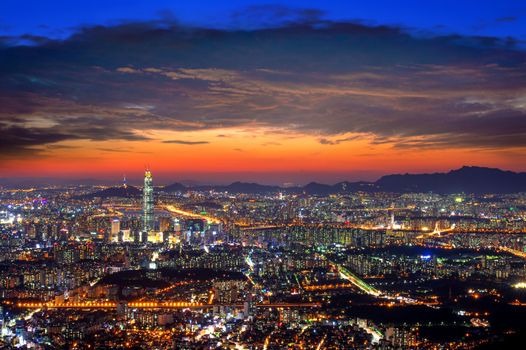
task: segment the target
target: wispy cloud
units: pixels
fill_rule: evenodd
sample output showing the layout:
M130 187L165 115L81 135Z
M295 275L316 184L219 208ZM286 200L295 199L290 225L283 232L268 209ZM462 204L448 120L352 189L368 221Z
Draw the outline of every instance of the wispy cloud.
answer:
M360 139L364 137L363 135L355 135L347 137L335 139L321 138L319 139L319 143L323 145L337 145L344 142L352 141Z
M179 140L164 140L163 143L175 144L188 145L196 145L209 144L209 142L207 141L197 141Z

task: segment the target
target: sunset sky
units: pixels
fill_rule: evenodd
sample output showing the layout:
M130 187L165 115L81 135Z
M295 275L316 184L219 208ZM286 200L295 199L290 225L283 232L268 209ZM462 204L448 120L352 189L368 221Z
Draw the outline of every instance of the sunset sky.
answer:
M522 1L425 1L376 1L281 1L278 5L252 1L203 1L188 3L177 1L21 1L3 0L0 4L0 178L29 177L91 178L119 181L123 174L137 180L148 165L159 183L184 180L217 183L239 180L272 183L317 181L331 183L343 180L372 180L389 173L445 171L465 165L487 166L526 172L526 4Z

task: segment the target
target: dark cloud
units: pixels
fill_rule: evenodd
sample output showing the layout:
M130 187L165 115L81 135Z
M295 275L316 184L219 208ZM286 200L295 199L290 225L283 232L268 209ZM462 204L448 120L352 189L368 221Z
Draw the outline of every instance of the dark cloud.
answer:
M23 45L27 46L31 46L44 45L52 42L50 39L44 36L41 36L25 34L20 36L13 37L9 36L0 36L0 42L10 46Z
M325 138L321 138L319 141L320 144L327 145L332 145L336 144L335 142Z
M498 22L514 22L518 20L518 17L516 16L508 16L504 17L500 17L495 20Z
M28 120L23 118L14 118L7 122L6 121L0 122L0 151L0 158L5 157L11 157L18 154L38 154L47 149L70 148L73 146L63 145L55 145L55 143L70 140L84 140L101 141L115 139L131 141L141 141L148 140L149 138L119 127L114 121L109 121L106 126L93 124L98 118L87 117L60 121L45 118L41 120L32 119ZM58 121L58 124L48 126L26 126L32 122L36 125L40 123L54 123Z
M303 24L308 23L316 24L321 23L324 12L318 9L303 9L293 8L281 5L273 4L267 4L263 5L258 5L250 6L240 11L233 12L231 20L234 26L241 28L266 28L279 27L299 23Z
M189 145L198 145L207 144L210 142L206 141L196 141L178 140L166 140L161 142L166 143L176 144Z
M242 16L251 16L265 10L270 21L281 25L251 30L219 30L183 27L174 22L170 13L165 13L160 21L84 28L67 40L54 41L31 37L31 46L17 44L17 38L5 38L0 46L0 125L2 153L29 153L42 146L68 140L149 140L148 130L190 131L220 128L257 126L316 135L322 144L336 144L362 137L372 138L374 143L391 143L398 147L455 147L494 148L526 147L526 53L520 50L515 41L481 37L437 36L415 37L399 28L351 23L332 23L319 19L324 15L312 10L294 11L279 7L251 9ZM170 140L166 143L203 144L207 141Z
M0 145L1 152L4 156L8 156L14 153L33 153L38 150L33 147L48 144L63 141L68 139L68 136L54 131L49 128L25 128L17 126L9 126L4 124L0 124Z

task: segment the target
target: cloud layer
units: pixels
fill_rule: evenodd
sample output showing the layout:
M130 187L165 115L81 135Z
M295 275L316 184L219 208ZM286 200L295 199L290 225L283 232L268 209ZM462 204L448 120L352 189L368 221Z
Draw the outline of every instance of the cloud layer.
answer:
M513 40L454 36L442 37L415 37L398 28L320 21L314 12L306 12L301 20L277 27L252 30L218 30L182 27L168 22L128 23L110 27L86 27L65 41L35 40L31 46L10 46L16 38L6 38L0 49L0 142L2 156L14 157L33 154L47 145L69 140L151 140L148 130L186 131L241 127L268 127L286 132L312 134L326 147L363 138L371 139L372 144L388 144L400 148L462 147L491 149L526 148L526 53L515 48ZM189 141L174 139L162 142L190 145L207 144L209 140Z

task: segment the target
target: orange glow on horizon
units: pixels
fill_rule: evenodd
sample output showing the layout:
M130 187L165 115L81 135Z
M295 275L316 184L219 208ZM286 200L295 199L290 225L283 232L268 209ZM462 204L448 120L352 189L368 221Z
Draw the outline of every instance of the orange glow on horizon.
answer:
M164 177L178 179L178 175L205 174L232 174L263 173L307 173L305 181L309 181L308 174L371 172L379 174L414 172L446 171L465 165L490 166L519 171L526 170L519 167L526 162L517 162L518 157L526 160L526 152L522 150L475 150L466 148L448 149L411 149L397 148L392 143L372 144L372 138L364 137L333 144L322 144L319 136L289 132L267 128L248 128L177 132L150 130L146 133L152 140L144 141L71 141L59 143L59 147L46 148L33 155L5 160L0 168L3 177L62 177L103 179L114 178L118 181L124 173L131 177L136 173L138 178L147 165L152 169L154 178ZM369 176L363 175L363 180L375 180ZM249 178L239 178L239 180L252 180ZM167 143L174 140L179 143Z

